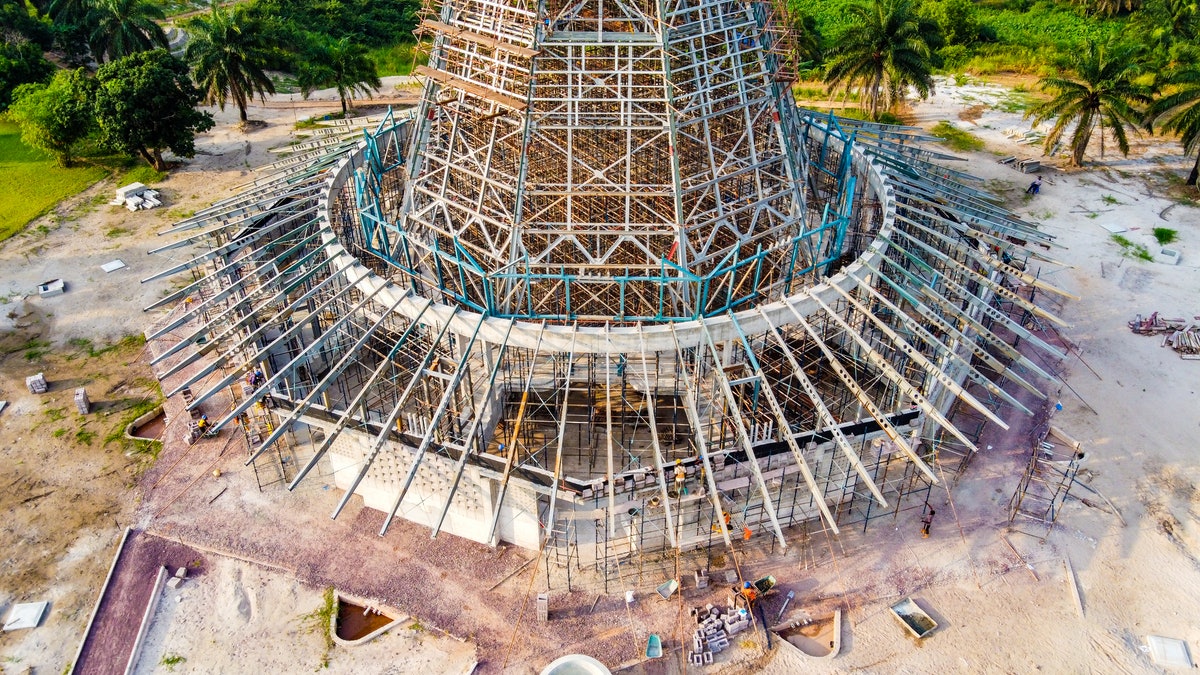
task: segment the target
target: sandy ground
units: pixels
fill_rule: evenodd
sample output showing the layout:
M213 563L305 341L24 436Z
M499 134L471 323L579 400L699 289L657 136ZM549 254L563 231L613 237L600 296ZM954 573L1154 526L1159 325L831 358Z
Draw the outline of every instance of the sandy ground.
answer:
M1040 148L1014 143L1002 131L1025 128L1012 93L995 87L943 83L934 99L913 109L923 127L948 119L985 139L989 152L962 155L967 168L1065 246L1047 253L1070 267L1041 264L1041 277L1083 297L1062 308L1079 355L1066 363L1055 424L1082 442L1088 455L1081 479L1113 501L1128 525L1101 509L1070 499L1049 537L1008 534L1037 579L998 537L1027 455L1027 420L1017 419L1010 434L989 433L988 445L950 492L934 492L934 536L922 540L916 518L875 522L865 535L847 532L835 543L816 536L783 553L749 552L741 562L751 573L774 573L797 596L783 620L821 618L840 606L846 618L840 657L816 661L786 647L764 655L757 636L723 661L727 672L1156 672L1139 647L1150 633L1180 638L1200 649L1200 630L1194 609L1200 599L1200 496L1195 445L1200 363L1181 360L1156 339L1132 335L1124 324L1136 314L1200 315L1200 211L1182 202L1178 179L1189 166L1174 142L1139 142L1131 159L1111 157L1083 171L1046 170L1042 195L1026 200L1021 193L1030 177L995 161L998 156L1037 157ZM199 156L162 183L166 209L134 213L103 205L114 185L101 185L66 203L42 221L51 231L24 235L0 245L0 292L11 301L3 308L16 347L35 334L51 344L49 353L30 362L18 348L0 360L0 397L12 403L0 416L0 507L11 513L0 539L8 559L0 576L0 604L49 598L54 604L40 629L0 635L0 663L7 672L63 672L77 645L122 526L132 523L194 536L212 551L258 550L284 573L214 555L214 571L181 590L182 601L163 603L151 652L187 658L174 668L182 672L260 672L314 668L323 650L315 636L299 630L295 619L316 609L323 584L342 583L428 623L472 640L484 672L498 672L511 648L510 672L532 672L566 649L597 653L611 666L635 661L644 632L681 636L687 621L672 604L640 601L627 610L614 589L587 612L601 591L597 580L577 579L575 593L553 593L554 621L535 627L521 608L542 582L525 573L504 579L528 557L521 552L498 553L402 526L376 538L379 517L356 500L337 522L324 517L335 495L316 480L306 493L260 492L237 452L224 459L213 450L187 458L159 490L127 489L138 463L113 450L54 437L42 406L69 407L69 386L55 386L52 403L24 392L23 377L44 367L51 382L69 383L102 375L104 388L150 375L131 354L71 359L70 338L86 337L101 345L143 329L152 318L139 310L171 288L171 281L136 283L172 261L144 253L166 241L152 235L249 178L248 168L274 160L266 148L291 141L292 108L253 108L268 126L245 134L232 126L233 110L219 116L218 127L198 140ZM422 649L413 652L412 631L396 630L360 656L335 649L330 668L365 672L459 673L459 662L425 655L424 642L452 655L465 654L421 635ZM1182 262L1176 266L1126 259L1101 224L1122 224L1130 240L1152 246L1152 227L1177 229ZM910 594L941 624L921 643L906 637L886 606ZM449 583L479 597L431 600L422 588L400 583L413 578L426 584ZM40 281L57 276L68 280L66 296L20 300ZM644 597L669 571L650 566L628 580ZM296 541L324 542L325 562L293 555ZM1064 560L1069 557L1083 594L1081 617L1068 590ZM685 604L719 600L718 589L704 593L684 586ZM223 486L232 489L199 518L196 510ZM165 456L145 477L156 481L178 457ZM130 268L105 275L98 266L119 256ZM328 542L362 542L352 556ZM226 472L219 478L205 478L214 462ZM238 609L242 595L252 608L248 620ZM283 526L263 513L290 514Z
M300 584L272 570L225 558L215 558L215 564L202 578L185 581L179 589L164 588L135 672L141 674L167 671L179 673L293 672L312 671L335 673L469 673L475 662L474 645L436 633L396 613L403 622L368 643L350 647L338 647L327 652L323 638L311 615L323 605L322 592Z

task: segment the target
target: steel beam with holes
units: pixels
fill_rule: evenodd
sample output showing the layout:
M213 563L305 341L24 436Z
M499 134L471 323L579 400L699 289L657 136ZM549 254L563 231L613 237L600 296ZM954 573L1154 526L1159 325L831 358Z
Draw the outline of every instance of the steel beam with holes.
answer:
M970 381L984 388L993 395L1002 399L1027 414L1033 415L1021 402L981 374L965 359L958 355L954 349L930 335L906 314L881 296L877 297L888 306L908 329L928 344L936 351L965 370ZM830 286L862 315L870 321L907 355L921 364L927 371L932 368L941 373L938 367L889 325L849 293L836 284ZM967 340L963 343L986 355L986 351L978 347L974 341ZM850 274L860 285L870 291L876 293L867 283Z
M437 407L431 418L427 423L427 427L399 493L392 507L387 513L385 520L379 532L380 537L384 535L399 509L407 493L425 455L433 441L434 436L443 416L447 410L463 377L469 369L471 353L477 340L480 329L487 320L487 315L481 315L476 324L457 364L455 372L447 384ZM384 439L398 416L399 408L397 408L384 431ZM447 319L447 325L451 322ZM429 368L427 363L425 369Z
M298 366L311 361L311 356L320 350L326 338L337 333L343 326L359 315L360 311L365 315L365 310L371 300L386 287L381 285L354 306L345 310L339 318L324 331L320 337L304 347L288 362L267 378L265 382L251 395L231 409L222 420L215 425L218 430L253 405L258 397L268 392L279 382L292 374ZM294 331L299 332L303 329L303 322L295 325L288 332ZM258 362L262 356L257 356L251 362ZM279 343L278 339L271 344ZM269 353L269 347L264 353Z
M322 291L325 284L330 283L337 277L329 276L284 309L250 333L237 344L223 353L198 372L191 376L168 395L172 395L202 378L227 362L231 356L235 355L248 345L256 341L279 320L294 314L295 308L302 305L311 297ZM280 334L276 339L256 352L251 358L247 359L247 363L256 363L273 348L295 335L301 328L303 324L297 324ZM187 409L192 410L217 391L235 381L240 375L240 368L224 377L220 383L197 397ZM350 294L355 287L348 283L320 304L313 314L318 314L336 301Z
M204 264L214 259L220 258L233 250L249 246L270 233L302 217L311 217L315 215L316 205L306 208L303 213L295 214L280 222L273 222L254 233L225 243L209 251L168 269L142 279L140 283L144 283L167 277L193 268Z
M370 451L364 460L363 467L353 480L331 515L331 519L335 519L352 497L355 491L368 472L392 431L393 426L419 383L423 380L423 375L440 348L443 337L448 332L451 320L447 320L429 345L420 363L411 372L412 377L383 424L379 433L375 438Z
M723 516L725 510L721 499L703 431L704 425L700 417L696 396L696 391L692 386L682 349L673 323L670 328L675 341L676 351L680 370L679 374L684 380L684 397L685 409L689 417L689 423L693 432L696 445L707 476L711 501L716 513L715 521L719 524L723 539L728 549L733 553L733 544ZM699 370L702 359L696 359L697 377L699 377Z
M1046 396L1036 387L1022 378L989 354L987 350L977 345L977 341L981 340L1008 358L1051 381L1055 379L1010 345L986 329L981 331L976 328L978 324L968 317L963 319L966 328L959 330L951 321L939 315L935 310L924 303L898 282L868 263L864 263L864 267L899 294L915 311L940 330L954 336L964 345L971 349L974 355L988 354L984 361L1004 376L1044 400ZM965 331L969 329L975 331L975 337L968 336ZM883 256L882 260L895 265L890 259ZM902 273L907 274L907 270L898 267Z
M1008 315L969 291L949 276L936 270L906 249L901 249L885 237L881 236L887 242L911 261L935 274L951 292L983 313L989 318L1002 324L1016 335L1027 340L1044 351L1061 359L1065 359L1067 355L1035 335ZM927 281L922 284L922 292L934 295L943 302L954 304L943 294L937 293ZM971 274L973 279L982 280L981 275ZM884 260L891 260L885 256Z
M785 299L800 325L815 341L838 376L873 418L882 426L889 423L884 415L832 351L820 338L816 331L790 302ZM923 411L972 450L976 450L974 444L933 406L920 392L908 385L906 393L914 400ZM915 461L920 461L909 447L908 451ZM932 476L926 466L925 472Z
M797 466L821 515L834 534L839 534L838 525L817 485L816 480L796 440L796 434L792 433L791 427L785 411L779 402L775 393L749 343L748 338L734 315L729 313L732 323L745 349L749 360L762 385L762 391L776 419L782 437L792 453ZM770 320L767 314L760 309L759 313L769 325Z
M527 406L531 386L535 370L533 366L537 361L542 345L542 341L546 328L546 321L543 319L530 361L530 368L522 390L522 397L507 448L508 452L500 480L499 492L495 502L492 522L489 529L488 542L495 542L496 531L501 515L501 509L505 498L512 469L515 463L517 442Z
M665 476L666 471L662 455L656 420L655 406L656 390L651 384L648 367L646 363L649 353L646 348L643 326L639 323L638 330L641 343L642 369L646 385L646 403L658 483L665 515L668 526L668 537L672 548L678 548L678 543L676 537L676 526L673 519Z
M438 519L431 532L431 538L436 538L440 531L449 510L471 452L471 445L479 431L479 426L482 422L484 416L476 409L471 423L464 437L465 441L459 458L456 463L453 479L449 488L446 500ZM486 387L480 400L486 405L490 399L508 347L507 340L516 321L510 318L510 322L500 343L499 351L490 372ZM474 405L474 397L471 404Z
M816 294L809 295L826 313L867 355L867 360L880 369L884 376L900 389L903 393L919 403L924 397L907 379L854 328ZM896 335L895 347L918 363L924 372L963 401L1006 431L1009 426L944 372Z
M823 425L829 432L838 448L848 460L871 493L883 507L887 508L887 502L862 463L860 458L839 427L838 422L829 410L815 385L808 377L793 351L776 326L768 320L768 328L793 370L792 374L811 401ZM837 369L840 365L817 336L813 338L826 356L826 360Z
M724 369L721 365L721 356L704 320L699 321L702 336L709 349L714 362L714 377L724 396L729 407L728 411L734 420L734 425L741 444L747 455L751 472L763 498L763 505L781 547L786 551L788 545L779 524L772 499L765 482L750 439L738 400L734 395ZM759 377L756 371L755 378Z
M340 434L353 419L355 414L362 407L372 387L388 366L393 365L392 360L402 347L406 346L409 339L421 325L419 321L426 310L435 303L426 299L425 304L409 324L365 382L360 385L358 392L345 409L330 431L326 432L325 439L309 461L288 486L289 491L294 490L299 483L316 465ZM363 414L364 424L367 417Z
M558 437L556 448L554 471L550 497L549 508L543 535L540 539L540 545L544 547L550 531L554 529L555 523L557 498L561 476L561 461L565 441L572 371L574 367L574 356L578 329L572 332L572 340L567 363L567 373L564 384L563 393L563 398L558 426Z
M306 396L303 400L296 404L289 413L277 426L245 463L248 467L252 463L268 449L302 416L310 409L313 404L340 375L347 368L361 358L359 351L373 336L377 330L390 320L395 318L393 313L408 296L403 294L386 312L380 314L367 330L362 333L355 342ZM329 335L332 331L327 331L322 336Z
M614 462L614 436L612 424L612 395L611 372L611 341L608 334L609 326L605 324L606 348L604 353L605 359L605 384L607 400L605 408L606 428L606 486L608 501L608 537L612 538L616 533L615 522L616 518Z
M212 326L223 323L229 315L248 307L252 311L241 318L234 324L234 328L239 328L252 319L251 314L258 309L276 302L298 286L308 281L332 262L328 259L322 259L297 278L290 278L286 276L322 253L323 245L289 266L273 279L265 280L260 277L255 277L255 281L263 282L256 288L226 307L215 317L203 322L200 327L152 360L151 365L157 364L190 344L199 336L210 330ZM149 340L156 339L173 329L191 320L196 313L208 308L210 301L221 300L242 290L240 280L238 284L204 301L193 311L185 314L147 338ZM255 302L259 297L274 288L276 279L282 286L271 299L261 302ZM199 353L206 353L216 347L202 347ZM241 279L250 279L249 274ZM222 334L227 334L231 331L227 329Z
M144 313L186 297L208 283L232 272L245 263L245 259L235 259L178 290L143 308ZM231 287L241 287L250 279L258 280L261 273L271 265L311 243L325 231L319 229L309 234L280 254L265 262L248 274L243 275L231 283ZM287 240L299 234L293 230L266 244L264 248L283 244ZM154 339L180 324L178 323L156 331L153 336L147 336L147 340ZM193 307L184 312L183 317L194 318L197 308Z

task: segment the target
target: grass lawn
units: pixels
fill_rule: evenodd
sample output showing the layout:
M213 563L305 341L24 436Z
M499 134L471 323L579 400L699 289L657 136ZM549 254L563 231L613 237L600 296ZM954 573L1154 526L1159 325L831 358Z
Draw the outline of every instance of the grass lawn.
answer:
M21 231L27 223L46 212L61 200L75 194L109 174L105 169L94 166L80 166L69 169L60 168L53 158L22 143L18 126L12 123L0 121L0 175L4 176L4 190L0 192L0 242L8 239Z

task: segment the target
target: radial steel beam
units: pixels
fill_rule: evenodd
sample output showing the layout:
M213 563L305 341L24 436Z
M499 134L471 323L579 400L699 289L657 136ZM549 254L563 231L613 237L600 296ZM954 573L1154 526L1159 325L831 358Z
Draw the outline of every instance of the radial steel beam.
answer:
M1017 399L978 372L969 362L957 354L955 350L944 343L937 340L905 313L880 295L867 283L852 274L848 274L853 278L879 301L890 309L909 331L921 338L924 342L944 357L963 368L972 382L979 385L995 396L1001 398L1026 414L1033 414ZM874 323L877 328L886 335L907 355L931 367L938 368L934 364L883 320L872 311L835 283L830 285L863 316ZM973 341L966 339L963 343L973 348L972 353L979 352L991 359L990 355Z
M785 411L777 399L773 387L764 373L744 331L734 315L730 312L732 323L746 351L755 372L763 386L762 390L779 426L780 434L791 452L799 470L821 515L834 534L840 533L837 523L817 485L816 480L796 440ZM759 308L759 313L767 324L771 323L768 315Z
M501 474L499 492L496 499L492 521L489 531L488 540L495 543L496 531L499 523L503 501L507 494L508 485L517 452L516 446L521 426L523 422L535 369L533 365L537 362L537 358L540 353L546 328L546 321L543 319L530 361L530 369L521 392L522 396L517 413L512 434L510 435L504 467Z
M679 375L684 380L684 403L699 455L704 466L711 501L716 515L715 519L720 528L723 539L728 549L733 553L733 546L728 527L725 522L723 515L725 511L715 479L715 475L703 431L704 425L700 415L696 397L696 391L692 385L682 347L675 332L674 323L670 327L675 340L676 350L679 366ZM699 370L702 359L696 359L697 378L701 377Z
M883 507L887 508L887 502L862 463L860 458L839 427L838 421L827 407L818 389L809 378L794 353L776 326L768 320L768 329L776 341L786 359L792 367L792 373L812 403L823 425L829 432L838 447L875 498ZM826 355L826 360L837 369L840 365L818 337L813 337L816 343ZM805 323L806 330L811 330Z
M714 361L713 378L721 390L728 404L730 413L741 444L747 456L751 472L763 498L763 505L782 549L786 551L788 545L780 527L772 499L764 479L741 411L739 402L734 395L725 371L721 366L721 356L703 319L700 323L701 333ZM756 372L754 377L759 378Z
M487 320L487 316L481 314L476 324L457 364L455 372L447 384L438 405L431 418L427 423L427 427L399 492L379 532L379 536L383 536L397 513L407 493L425 455L433 441L435 433L454 396L463 377L469 369L469 361L480 329ZM398 417L400 410L399 405L391 417L380 438L375 441L381 445ZM425 369L429 368L427 362Z
M544 547L548 538L548 532L553 530L555 524L557 499L561 475L562 455L565 441L572 370L574 369L574 360L576 341L578 334L577 329L572 335L571 345L567 362L567 374L563 389L563 398L558 426L558 436L556 447L555 461L547 520L543 528L543 532L540 541L540 546ZM610 481L611 479L611 464L610 466Z
M289 491L294 490L302 479L312 470L345 428L354 419L354 415L364 403L371 389L387 367L393 365L392 359L421 325L419 321L426 310L435 303L425 298L425 304L390 349L388 353L360 387L353 400L348 404L332 429L326 432L324 440L311 459L287 487ZM364 422L367 415L363 414Z
M913 295L903 286L867 262L863 266L879 279L896 291L911 307L934 327L954 337L958 343L971 350L973 355L978 357L1004 377L1044 400L1046 396L1037 387L1025 380L991 354L979 344L981 340L1015 362L1025 365L1026 357L989 331L982 332L976 331L974 337L966 335L966 331L973 328L967 324L961 331L949 320L944 318ZM866 288L883 303L898 312L903 312L868 284ZM884 261L891 262L889 258L883 257ZM1033 371L1040 373L1040 368ZM1055 379L1047 376L1051 380Z
M393 314L402 301L408 299L409 295L403 295L385 312L381 313L368 329L362 333L355 342L306 396L303 400L294 406L287 416L277 426L245 463L248 466L275 443L292 425L310 409L313 404L340 375L345 369L359 360L362 356L359 352L373 336L377 330L390 320L395 318ZM322 337L329 334L333 331L326 331ZM415 320L419 320L421 314Z
M393 427L418 384L423 380L423 374L437 353L443 338L448 331L451 321L447 320L429 345L419 365L411 371L412 377L383 424L379 433L376 437L360 471L356 476L331 514L331 519L336 519L368 472L392 431Z
M658 483L665 516L668 527L668 538L673 549L679 546L676 537L676 526L672 516L667 486L665 477L666 471L661 451L661 445L657 427L655 408L656 389L651 383L647 363L647 358L650 354L646 348L643 326L639 323L638 330L641 343L642 369L645 382L645 397L656 471L656 479Z
M819 335L803 316L789 301L785 300L800 324L815 341L838 376L868 412L881 426L888 423L884 414L878 408L870 397L861 387L828 346L820 339ZM920 392L908 385L903 391L913 399L923 411L972 450L976 450L974 443L945 418ZM913 460L917 461L916 453L912 453Z
M448 491L446 500L438 519L432 529L431 538L436 538L439 533L450 508L471 452L472 443L479 431L479 427L483 420L483 416L477 408L467 432L464 436L465 440L460 456L456 463L453 480ZM487 384L480 400L485 406L490 401L505 354L508 348L507 343L508 336L516 322L515 318L511 319L504 336L499 343L499 350L489 374Z
M909 396L923 408L932 406L919 391L904 378L902 374L860 334L858 330L850 326L838 313L815 294L809 295L826 313L865 353L868 361L881 370L887 379L893 382L905 395ZM889 337L894 336L893 345L907 356L917 362L925 373L966 403L1006 431L1009 426L938 367L929 361L910 345L889 329ZM784 300L791 306L790 301Z

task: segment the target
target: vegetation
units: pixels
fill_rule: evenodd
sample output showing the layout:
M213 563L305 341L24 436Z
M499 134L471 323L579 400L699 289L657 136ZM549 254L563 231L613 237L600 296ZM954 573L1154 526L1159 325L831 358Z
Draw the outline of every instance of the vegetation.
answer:
M932 129L932 133L940 137L943 143L955 151L965 152L978 151L984 149L984 142L976 136L966 131L959 129L946 121L941 121Z
M162 9L150 0L88 0L90 9L85 20L91 31L87 42L92 54L98 61L119 59L139 52L168 47L167 37L158 22L165 18Z
M196 81L204 92L204 103L216 103L223 111L228 99L238 106L241 123L247 123L246 107L249 99L256 93L262 99L266 94L275 92L274 84L265 71L273 57L262 27L239 8L224 9L214 0L209 15L196 17L187 22L186 27L190 37L186 52L186 60L192 65Z
M165 170L167 166L161 151L168 149L177 156L194 157L194 134L206 131L214 125L212 115L195 109L202 99L200 91L192 84L185 65L164 50L137 53L101 67L97 73L96 115L106 143L123 152L141 157L157 170Z
M1191 186L1196 186L1200 171L1200 66L1194 58L1175 66L1162 81L1167 93L1151 105L1147 116L1151 129L1155 126L1164 131L1178 134L1181 143L1187 153L1196 155L1196 159L1185 183Z
M316 89L335 88L339 94L343 115L347 115L349 99L357 93L368 95L382 86L373 62L368 58L366 48L345 38L326 40L313 48L310 58L302 67L298 78L302 92L306 98Z
M332 622L337 612L337 604L334 587L327 587L323 594L321 606L312 612L301 617L301 622L304 628L311 632L319 635L323 638L324 646L324 652L320 668L327 668L329 664L329 656L334 646Z
M855 4L849 10L855 22L841 34L828 66L825 79L831 90L858 88L865 99L867 114L877 120L881 111L892 109L905 98L907 89L912 86L923 99L933 91L931 48L940 42L939 29L917 15L911 0L871 0L871 5Z
M60 200L75 194L106 176L105 169L96 166L64 168L51 156L22 142L20 128L15 123L0 121L0 175L5 176L5 188L0 194L0 242L20 232L28 222L47 212Z
M1178 233L1176 230L1169 228L1157 227L1153 229L1153 235L1159 245L1167 245L1176 241Z
M1100 157L1104 157L1106 131L1111 134L1122 154L1127 156L1129 149L1127 128L1136 129L1144 117L1142 110L1152 101L1150 88L1136 81L1140 71L1137 58L1141 47L1111 43L1102 46L1090 41L1085 48L1072 59L1061 59L1058 64L1065 74L1045 77L1039 81L1040 87L1054 95L1052 99L1034 106L1025 114L1037 124L1053 119L1055 123L1045 140L1045 151L1050 155L1068 130L1074 128L1068 144L1073 165L1081 167L1086 152L1098 129L1100 140Z
M94 99L95 83L82 68L74 71L62 70L57 72L49 85L27 84L19 86L15 93L15 101L10 108L8 115L20 125L23 139L28 145L54 155L61 167L70 167L76 147L94 131L96 125L92 110Z
M1137 244L1122 235L1114 234L1110 238L1121 247L1123 256L1148 261L1153 261L1153 257L1146 246L1142 244Z

